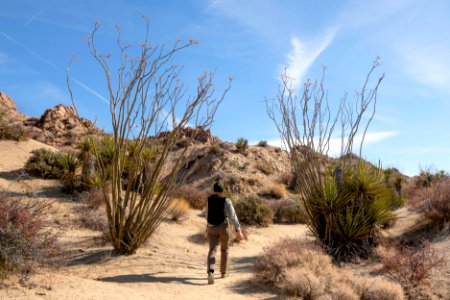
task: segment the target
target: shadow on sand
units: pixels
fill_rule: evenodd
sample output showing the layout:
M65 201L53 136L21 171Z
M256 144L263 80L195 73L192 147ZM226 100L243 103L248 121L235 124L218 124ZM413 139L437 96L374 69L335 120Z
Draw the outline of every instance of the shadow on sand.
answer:
M120 275L108 277L102 277L97 280L105 282L126 283L175 283L173 282L189 285L207 285L205 278L185 277L179 276L181 277L169 276L162 276L159 274L165 274L162 272L155 272L157 273L141 274L136 274Z
M82 265L88 265L100 263L108 261L117 256L112 250L108 249L109 250L102 250L90 252L80 252L76 254L72 254L67 265L69 266Z

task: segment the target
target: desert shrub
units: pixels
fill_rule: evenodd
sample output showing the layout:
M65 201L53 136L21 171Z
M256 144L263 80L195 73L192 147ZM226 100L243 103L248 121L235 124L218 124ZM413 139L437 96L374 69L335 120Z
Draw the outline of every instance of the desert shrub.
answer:
M303 224L306 223L305 216L305 214L303 206L298 203L293 202L295 203L288 204L280 207L278 211L277 210L276 218L278 222L287 223L299 223Z
M24 168L27 173L31 175L36 176L47 179L57 179L62 177L64 168L61 160L61 156L59 153L55 153L45 148L42 148L31 151L32 155L27 161Z
M0 140L6 140L23 141L27 140L29 137L27 130L22 126L10 126L6 124L1 124L0 122Z
M262 147L266 147L268 146L268 142L266 140L262 140L258 142L257 146Z
M428 285L430 276L434 269L442 266L443 261L443 257L439 257L433 250L428 242L423 242L418 247L414 247L398 244L394 244L379 250L379 254L381 258L383 272L392 279L398 282L406 289L414 288L423 285Z
M237 201L234 206L237 215L239 220L243 223L250 225L254 225L267 226L272 223L273 219L272 211L260 198L252 197L242 198Z
M236 147L239 151L244 152L248 147L248 140L242 137L238 138L236 143L235 144Z
M313 242L302 241L291 239L285 239L264 249L262 254L258 256L254 264L254 274L257 282L266 286L272 286L284 295L301 299L336 299L347 300L372 299L383 300L394 299L399 300L403 299L403 292L400 285L378 278L371 278L364 276L357 277L337 268L333 265L331 257L325 254L318 245Z
M105 204L105 197L102 190L97 188L91 190L82 192L79 196L80 200L92 209L97 209L101 207L101 206Z
M31 271L34 263L42 263L49 262L49 259L56 256L59 251L55 235L47 229L49 225L46 216L49 208L49 204L44 202L30 201L25 201L13 198L8 194L4 192L0 192L0 276L5 276L12 272L19 272L25 276Z
M103 211L99 210L93 210L87 207L86 207L79 209L79 222L82 227L90 230L97 231L105 232L107 228L107 222L106 217Z
M210 153L212 153L219 156L224 154L224 150L222 149L220 145L216 144L212 145L211 145L209 149Z
M279 175L278 179L276 180L277 182L278 183L282 184L291 189L294 185L294 174L291 172L283 172L283 173Z
M272 198L279 199L283 198L287 196L287 191L285 186L281 184L273 183L268 183L264 185L263 186L261 190L258 194L259 196L267 198Z
M432 183L430 187L412 187L406 191L408 199L408 205L431 221L431 225L441 227L450 222L450 179L441 179Z
M111 165L112 162L114 157L115 147L113 138L110 136L106 136L102 138L99 144L99 155L98 155L101 161L100 163L106 166Z
M348 166L341 180L334 176L324 176L321 181L312 182L307 191L305 203L305 208L307 223L318 238L336 261L348 260L356 256L367 257L377 245L380 238L380 227L395 218L388 206L389 193L387 193L381 168L371 167L361 162L352 166Z
M205 208L207 197L206 193L203 192L189 185L183 185L177 189L174 193L174 197L177 198L182 198L186 200L189 204L190 207L196 209L201 209Z
M384 300L397 299L399 300L404 299L404 293L402 287L397 283L386 280L378 277L376 278L363 278L354 276L352 280L354 282L351 284L356 293L360 296L355 299L374 300Z
M172 220L177 222L181 220L186 217L188 213L190 208L189 204L185 199L181 198L177 198L172 201L172 202L169 208L168 213L168 214Z
M387 187L387 191L389 195L388 205L391 210L394 210L404 206L404 202L403 188L404 182L404 177L397 169L393 168L389 168L384 170L385 183Z
M74 192L76 188L80 186L80 179L76 173L80 166L80 162L78 159L76 154L72 152L65 152L60 155L61 164L63 168L63 173L61 177L62 184L63 184L62 188L63 192L70 194Z
M274 172L273 167L269 164L265 162L257 162L255 166L257 170L261 171L263 174L268 175L272 175Z
M435 225L441 226L449 222L450 222L450 180L442 180L433 185L429 194L429 197L423 200L420 206L421 210L428 219Z

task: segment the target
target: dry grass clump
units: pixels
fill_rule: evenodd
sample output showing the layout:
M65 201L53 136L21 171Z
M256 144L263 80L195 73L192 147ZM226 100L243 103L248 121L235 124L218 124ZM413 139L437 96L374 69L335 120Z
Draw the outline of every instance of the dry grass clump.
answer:
M373 300L385 300L404 299L404 293L402 287L397 283L386 280L379 277L373 278L361 277L357 277L353 276L351 284L356 293L359 297L356 299Z
M258 257L255 263L255 276L258 282L262 284L272 286L284 295L301 299L328 299L351 300L365 299L390 300L404 299L402 288L399 284L390 282L380 278L362 277L357 277L335 267L330 256L326 255L315 243L290 239L286 239L265 249L262 255Z
M395 244L388 247L380 248L378 252L382 260L382 272L386 273L390 278L398 282L406 289L416 288L416 287L429 285L429 279L433 270L442 266L443 264L443 257L438 256L431 247L430 242L423 242L417 248L404 245Z
M196 209L204 209L206 204L207 199L207 195L203 192L198 190L197 188L187 185L183 185L175 191L174 196L176 198L182 198L186 200L189 204L190 207Z
M274 173L274 169L273 168L269 163L265 162L257 162L255 166L255 168L264 174L268 176L273 174Z
M285 172L281 174L280 174L276 182L282 184L291 189L294 187L294 174L291 172Z
M83 202L89 207L93 209L97 209L104 205L106 200L102 190L98 189L93 189L91 190L82 192L79 196L80 199L82 203Z
M258 194L258 195L262 197L269 198L281 199L286 197L287 196L287 192L286 187L282 184L280 184L271 182L269 183L264 184L261 190Z
M445 178L432 182L429 187L419 187L408 189L408 197L409 199L408 204L431 221L431 224L440 227L450 222L450 178Z
M34 201L25 201L11 197L7 192L0 192L0 279L11 273L16 272L20 273L22 280L26 279L28 275L32 270L34 263L45 263L50 261L50 259L58 255L59 249L55 234L49 230L49 223L46 216L49 212L50 205L48 202Z
M182 220L186 218L190 208L189 204L185 199L181 198L177 198L172 201L168 210L168 214L169 216L172 220L177 222Z
M79 221L80 224L83 228L95 231L100 231L105 232L107 229L107 221L106 216L104 212L100 210L93 210L91 209L86 206L82 207L81 206L78 210L79 216L80 214Z

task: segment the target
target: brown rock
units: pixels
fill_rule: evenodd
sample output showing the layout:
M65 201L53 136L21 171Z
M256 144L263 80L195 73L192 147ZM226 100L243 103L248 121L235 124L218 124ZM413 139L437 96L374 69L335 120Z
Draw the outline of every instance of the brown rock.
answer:
M12 99L4 93L0 91L0 106L3 106L9 109L11 109L15 111L17 110L16 105Z

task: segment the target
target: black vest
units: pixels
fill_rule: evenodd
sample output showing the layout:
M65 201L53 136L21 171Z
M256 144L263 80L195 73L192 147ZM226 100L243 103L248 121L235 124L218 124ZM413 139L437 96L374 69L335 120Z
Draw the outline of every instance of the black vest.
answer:
M226 198L224 197L220 197L216 195L212 195L208 197L208 213L207 220L209 224L215 225L219 225L224 223L226 218L225 213L225 204Z

